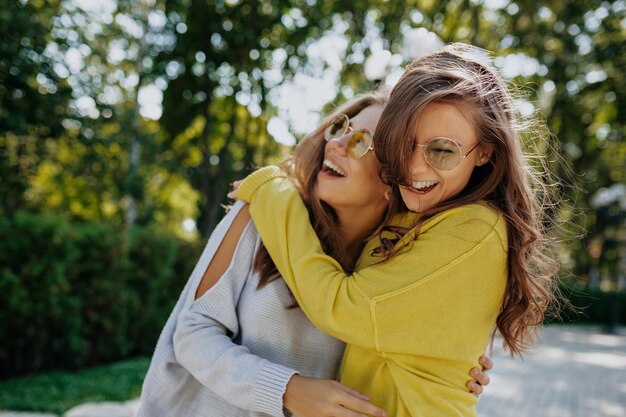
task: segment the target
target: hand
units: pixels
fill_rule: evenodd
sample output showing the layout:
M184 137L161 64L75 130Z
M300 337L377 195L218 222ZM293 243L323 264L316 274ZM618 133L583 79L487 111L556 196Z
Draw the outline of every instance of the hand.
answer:
M295 374L289 381L283 399L284 407L298 417L364 417L368 416L381 417L387 417L385 411L369 403L369 397L356 391L333 380L307 377Z
M473 379L467 382L467 386L470 392L477 397L483 392L483 387L490 383L490 379L488 375L484 371L490 371L493 367L493 362L490 358L484 355L479 358L479 362L482 367L482 371L477 368L474 368L469 372Z
M238 181L234 181L231 183L232 189L232 191L227 194L227 197L231 199L236 199L236 192L240 186L243 182L243 180L236 180Z

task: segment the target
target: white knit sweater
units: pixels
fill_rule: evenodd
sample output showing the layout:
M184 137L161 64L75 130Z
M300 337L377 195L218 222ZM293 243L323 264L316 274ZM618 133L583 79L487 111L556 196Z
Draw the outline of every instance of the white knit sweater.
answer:
M239 201L215 229L185 287L159 338L143 387L138 417L284 416L282 398L288 381L294 373L325 378L335 378L344 347L343 343L322 333L311 324L300 309L286 309L293 302L283 280L275 280L257 291L258 274L252 270L253 259L260 245L260 239L253 223L248 224L240 240L229 268L217 283L198 299L194 300L196 290L206 269L243 203Z

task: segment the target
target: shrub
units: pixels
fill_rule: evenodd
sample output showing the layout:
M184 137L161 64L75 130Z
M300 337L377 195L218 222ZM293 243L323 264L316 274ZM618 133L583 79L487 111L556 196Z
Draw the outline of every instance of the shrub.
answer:
M563 295L572 305L574 309L563 308L560 313L562 323L581 323L608 324L612 317L612 310L616 305L618 308L618 323L626 326L626 291L622 291L618 293L610 293L602 291L597 288L588 288L578 285L566 285L562 284L560 290Z
M72 223L60 216L20 212L12 218L0 217L0 292L3 296L0 319L0 377L16 376L48 369L74 369L138 355L151 355L159 334L200 253L201 244L184 242L155 226L137 226L128 231L104 222Z

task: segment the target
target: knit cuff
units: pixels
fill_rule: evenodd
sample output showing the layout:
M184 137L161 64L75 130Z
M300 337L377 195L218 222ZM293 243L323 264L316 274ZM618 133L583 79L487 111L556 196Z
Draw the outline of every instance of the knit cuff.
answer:
M253 402L253 410L256 411L279 417L284 416L283 399L287 385L292 376L298 373L297 371L274 363L269 362L259 370L255 387L255 392Z
M248 176L237 190L236 193L237 198L250 203L252 200L254 193L264 184L276 178L285 178L288 176L277 166L267 166L256 171Z

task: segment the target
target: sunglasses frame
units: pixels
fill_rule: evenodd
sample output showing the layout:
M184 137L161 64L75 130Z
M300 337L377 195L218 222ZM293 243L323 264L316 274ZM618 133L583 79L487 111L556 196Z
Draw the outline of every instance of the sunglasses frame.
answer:
M432 138L428 140L425 144L413 143L413 146L418 147L424 148L424 158L429 165L436 170L449 171L454 169L460 165L463 159L464 159L481 144L478 141L468 152L464 154L462 149L463 147L453 139L443 136L438 136ZM458 158L457 162L454 166L447 168L443 168L435 166L429 159L426 149L432 142L439 139L443 139L450 142L454 144L458 150L457 154Z
M365 156L369 151L373 151L373 134L370 129L364 128L355 131L350 124L350 119L347 115L342 113L332 118L327 124L324 130L324 139L328 142L331 140L341 137L349 133L353 133L348 145L348 155L354 159L359 159ZM358 134L364 134L370 138L369 144L366 150L362 154L357 154L354 152L356 145L351 138ZM331 126L336 125L339 118L344 118L345 126L341 132L331 135L328 131Z

